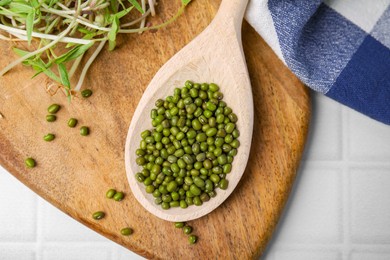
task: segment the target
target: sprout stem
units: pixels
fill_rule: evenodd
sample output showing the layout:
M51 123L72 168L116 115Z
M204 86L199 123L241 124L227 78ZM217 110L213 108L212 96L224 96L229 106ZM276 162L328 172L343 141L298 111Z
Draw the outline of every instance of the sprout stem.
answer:
M105 40L99 44L97 48L91 56L85 65L81 73L80 78L75 88L74 89L75 91L79 91L83 83L87 72L89 68L104 46L107 41Z
M0 24L0 29L1 29L17 37L19 37L18 35L22 36L26 36L28 31L24 30L15 28ZM68 37L64 37L59 41L62 42L67 43L84 44L88 44L94 41L92 40L88 40L76 38ZM58 35L44 34L42 33L32 32L32 36L34 37L43 39L54 40L58 39ZM24 39L27 40L27 37L22 38L21 36L20 39Z
M84 54L82 55L76 59L72 65L72 66L69 72L69 78L72 78L81 61L84 55Z
M159 29L164 27L175 21L184 11L185 9L185 5L182 5L181 7L176 14L167 21L165 22L154 26L141 28L137 29L119 29L118 33L133 33L146 31L151 30Z
M47 45L16 60L8 65L1 71L0 72L0 76L4 75L5 74L11 69L17 65L21 63L27 59L43 52L48 49L49 49L59 42L65 35L67 35L76 23L76 20L73 20L71 24L59 35L58 35L57 39L51 42Z
M151 11L149 8L142 16L137 19L134 20L134 21L126 23L121 25L121 28L123 28L131 26L135 24L144 20L145 20L145 19L151 12ZM142 0L143 2L146 0Z
M155 0L148 0L150 11L151 9L151 15L154 16L155 16L156 12L155 11L154 4L155 6Z
M140 25L140 29L143 29L145 27L146 19L145 17L144 20L143 18ZM141 0L141 7L144 11L146 8L146 4L145 0ZM138 33L140 34L143 32L141 31ZM150 11L151 13L151 9L149 9Z

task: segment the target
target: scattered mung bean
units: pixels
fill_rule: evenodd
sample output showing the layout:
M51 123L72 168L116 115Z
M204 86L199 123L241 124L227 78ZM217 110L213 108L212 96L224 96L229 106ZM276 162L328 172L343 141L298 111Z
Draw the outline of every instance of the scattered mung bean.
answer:
M110 199L112 199L117 192L115 189L109 189L106 193L106 197Z
M89 129L88 127L84 126L83 125L80 129L80 135L85 136L89 135L90 130Z
M25 165L29 168L34 168L36 165L36 161L32 158L27 158L25 161Z
M82 97L86 98L90 97L93 93L92 90L88 89L86 89L82 91L81 92Z
M77 125L78 121L78 120L74 118L70 118L68 121L68 126L72 128L73 128Z
M124 228L122 228L120 232L123 236L128 236L132 234L133 234L133 229L132 229L128 227Z
M50 142L54 140L55 139L55 135L50 133L46 135L42 138L46 141L49 142Z
M99 220L105 217L105 213L101 211L96 211L98 212L93 213L92 217L94 218L92 219Z
M53 104L49 106L48 109L47 109L50 114L55 114L60 110L61 106L57 104Z

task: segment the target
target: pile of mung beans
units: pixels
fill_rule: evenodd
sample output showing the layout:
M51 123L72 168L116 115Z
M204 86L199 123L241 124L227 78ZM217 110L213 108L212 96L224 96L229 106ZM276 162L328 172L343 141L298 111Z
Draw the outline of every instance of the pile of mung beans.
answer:
M227 176L232 170L232 163L240 143L238 139L240 133L236 126L237 116L223 100L223 95L218 85L205 83L201 84L186 81L183 88L175 88L172 96L168 96L165 100L159 98L155 103L155 108L151 109L152 130L146 130L141 133L140 147L136 151L137 158L136 163L143 167L141 171L135 174L135 178L145 185L146 192L154 196L155 203L166 209L173 207L186 208L191 205L200 206L217 195L216 188L226 190L229 184Z

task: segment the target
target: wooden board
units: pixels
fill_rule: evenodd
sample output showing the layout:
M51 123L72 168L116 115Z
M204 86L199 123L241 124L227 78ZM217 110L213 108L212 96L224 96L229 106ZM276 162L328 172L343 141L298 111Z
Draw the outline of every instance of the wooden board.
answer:
M91 69L85 85L95 91L90 99L75 99L69 104L61 93L52 97L45 92L45 77L40 77L30 80L32 73L31 69L19 67L0 79L0 112L3 116L0 120L0 163L14 176L45 199L75 219L110 239L147 258L166 259L203 259L207 258L230 259L247 259L259 256L264 250L272 234L290 192L302 154L307 133L310 114L310 103L309 92L283 64L248 24L243 25L243 43L253 87L255 114L253 142L248 166L235 192L217 209L207 216L190 222L199 238L197 245L189 245L186 236L172 225L149 214L132 196L126 177L124 159L124 146L128 127L137 104L146 86L160 66L208 25L219 6L219 0L195 0L180 19L173 25L156 33L148 33L119 38L119 49L111 53L103 51ZM158 19L165 20L178 8L179 1L160 1ZM89 125L92 134L87 137L80 136L78 129L67 128L66 122L71 116L80 119L79 125ZM54 124L45 121L46 110L49 105L56 102L63 105ZM8 44L0 42L0 66L2 67L15 57ZM112 187L125 192L127 196L122 202L105 199L105 192ZM33 169L25 169L24 159L30 156L36 158L38 165ZM135 231L131 237L122 237L118 231L125 226L133 227ZM91 218L91 214L101 209L107 213L106 218L97 222ZM58 136L52 143L44 142L41 137L50 131Z

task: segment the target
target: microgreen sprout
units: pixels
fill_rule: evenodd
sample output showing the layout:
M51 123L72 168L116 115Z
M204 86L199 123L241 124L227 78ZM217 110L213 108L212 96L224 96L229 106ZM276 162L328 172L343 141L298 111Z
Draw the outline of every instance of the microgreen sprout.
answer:
M0 33L0 40L15 42L26 42L28 47L21 49L14 47L14 52L21 57L0 69L0 77L19 64L30 66L36 71L34 77L42 73L62 87L69 99L75 92L80 91L89 68L107 42L109 51L115 50L116 45L117 34L140 33L149 30L159 29L175 21L182 13L191 0L181 0L181 6L177 13L169 20L161 24L153 26L145 26L145 21L147 17L156 13L155 6L158 0L131 0L5 0L0 0ZM75 87L71 86L71 81L86 55L88 50L88 56L81 71ZM134 18L133 12L139 13L138 17Z

